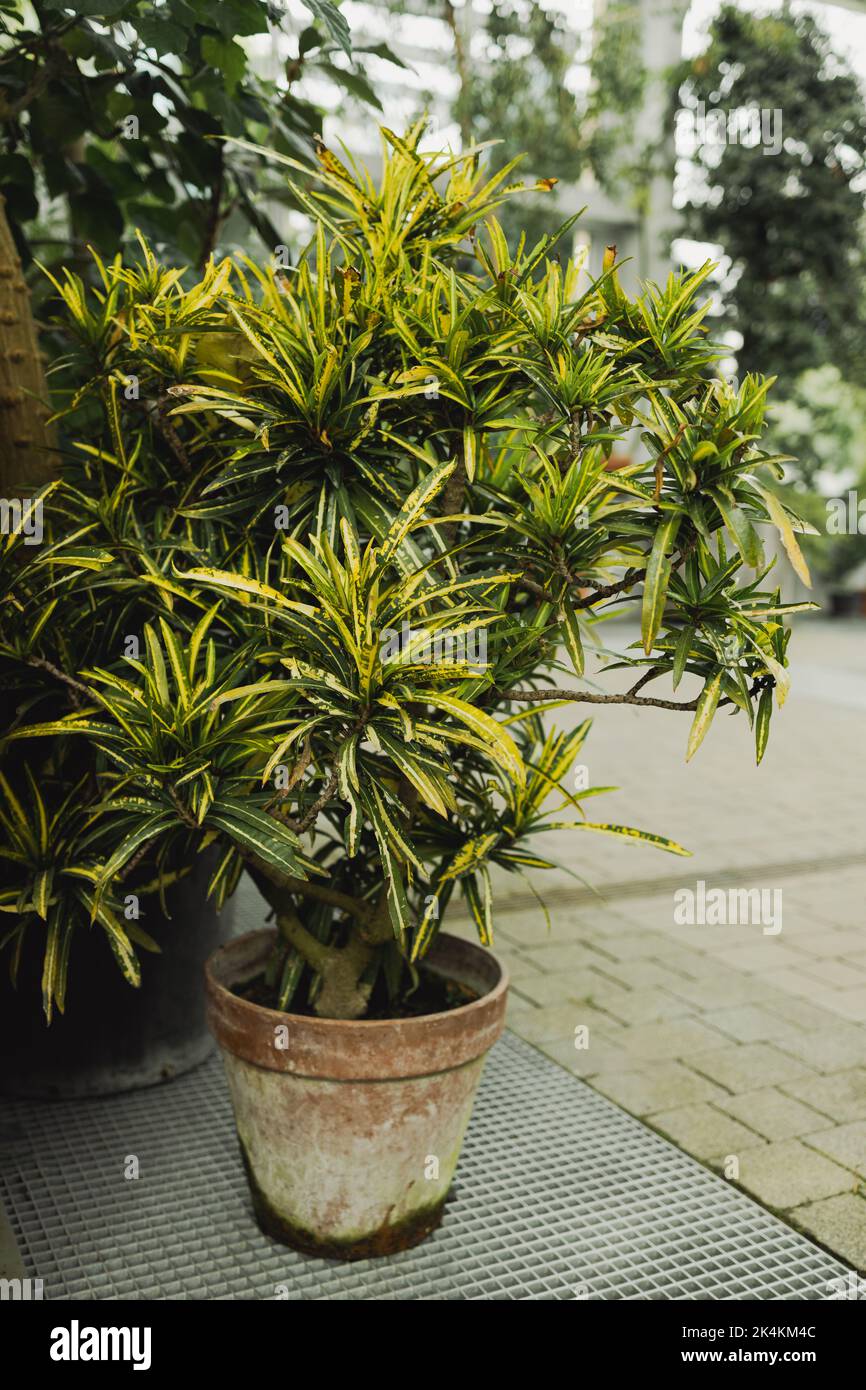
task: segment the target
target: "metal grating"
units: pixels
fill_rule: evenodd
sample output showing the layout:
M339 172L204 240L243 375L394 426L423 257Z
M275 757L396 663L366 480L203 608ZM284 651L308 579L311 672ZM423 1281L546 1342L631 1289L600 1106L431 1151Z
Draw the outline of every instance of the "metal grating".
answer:
M848 1275L846 1267L513 1035L506 1034L489 1059L444 1225L425 1245L386 1260L344 1265L297 1255L262 1236L253 1222L220 1061L216 1059L168 1086L102 1101L51 1104L15 1103L3 1127L3 1193L29 1276L43 1278L46 1298L467 1300L506 1299L820 1299L828 1297L828 1280ZM126 1181L123 1163L133 1153L140 1161L140 1178Z

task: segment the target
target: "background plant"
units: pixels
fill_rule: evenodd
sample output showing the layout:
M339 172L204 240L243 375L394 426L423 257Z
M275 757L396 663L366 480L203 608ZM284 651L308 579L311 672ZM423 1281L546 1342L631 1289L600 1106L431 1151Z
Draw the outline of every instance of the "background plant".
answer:
M759 528L774 524L797 571L808 579L789 509L768 486L782 464L761 446L768 381L748 375L738 390L706 376L716 354L706 341L699 291L710 267L627 298L610 255L599 280L589 282L549 237L510 250L494 210L513 188L508 167L487 178L476 154L421 155L419 124L402 138L385 129L381 184L323 145L315 168L283 154L291 194L316 222L316 234L297 267L287 273L242 257L209 262L199 278L160 264L144 240L137 259L97 260L96 289L68 270L57 281L77 387L64 406L64 476L42 493L47 542L37 550L10 536L4 550L1 660L11 728L4 749L9 884L2 893L13 965L27 933L45 936L44 1007L61 1006L71 937L92 920L104 930L133 984L140 940L117 913L127 885L186 873L195 852L219 847L210 887L222 902L247 870L275 910L281 944L270 973L281 1005L343 1018L398 1004L417 985L417 968L458 887L485 942L493 934L492 873L548 867L532 837L552 826L614 834L685 852L660 836L588 817L583 804L598 788L572 795L563 782L589 728L558 734L543 716L563 701L670 709L688 714L687 757L695 753L719 707L744 716L762 758L773 704L787 693L785 612L764 563ZM584 652L599 619L622 603L640 607L642 640L611 664L631 674L623 694L600 694L586 677ZM643 427L644 460L610 472L611 450L636 423ZM698 677L695 699L654 697L652 681ZM456 637L484 631L487 656L462 656ZM395 653L382 638L412 629ZM75 820L61 811L74 785Z
M756 15L726 3L711 24L707 48L677 73L675 107L693 111L698 103L727 112L744 107L781 113L782 150L771 155L739 142L708 143L695 152L684 193L684 231L698 241L720 244L732 263L722 288L723 324L743 337L736 354L740 371L762 369L789 381L803 371L832 362L851 380L861 380L866 359L866 314L864 310L863 172L866 155L866 101L856 76L811 14L795 14L785 5L775 13Z
M322 111L301 93L310 74L370 106L379 104L363 70L368 54L398 61L383 44L352 55L347 23L331 0L309 0L309 23L301 27L286 62L267 76L249 46L264 38L274 47L285 15L267 0L111 0L68 6L57 0L10 0L0 11L0 363L16 363L13 393L5 371L0 379L0 488L21 491L53 474L55 439L45 427L38 400L47 395L30 320L28 288L34 294L37 319L51 288L33 261L72 268L87 279L92 269L88 246L107 256L133 243L138 228L169 262L204 266L213 251L227 242L264 245L270 253L287 235L273 223L289 197L284 182L268 179L268 165L248 149L225 143L225 135L262 142L281 152L307 156L322 122Z
M635 5L616 0L594 14L591 28L578 32L569 17L528 0L500 0L481 8L454 7L451 0L430 0L424 11L445 21L452 36L451 66L458 83L449 111L465 146L488 140L496 142L488 157L494 170L523 153L528 169L554 178L565 187L590 173L605 190L642 183L647 162L635 152L635 122L644 94L646 75L643 63L639 13ZM500 216L507 240L514 245L523 231L532 243L560 221L556 194L526 198L518 207L504 206ZM421 105L435 110L441 97L438 90L421 93ZM377 0L382 7L399 15L406 10L399 0Z

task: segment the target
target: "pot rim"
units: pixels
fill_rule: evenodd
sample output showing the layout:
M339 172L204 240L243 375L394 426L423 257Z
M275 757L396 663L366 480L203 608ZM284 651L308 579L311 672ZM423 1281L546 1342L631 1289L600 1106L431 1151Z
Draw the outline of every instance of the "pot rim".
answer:
M276 936L275 928L261 928L233 939L215 951L205 965L209 1023L222 1049L259 1067L311 1077L329 1077L335 1080L386 1079L434 1073L464 1064L487 1051L502 1030L509 979L507 969L489 949L442 931L431 946L430 962L436 969L436 955L456 957L452 969L464 958L469 975L494 976L492 985L476 999L453 1009L406 1018L345 1020L287 1013L244 999L218 977L219 968L239 955L252 975L257 964L256 946L263 947ZM275 1028L288 1028L288 1044L278 1049L272 1044ZM449 968L444 961L440 968L444 974Z
M326 1029L333 1027L386 1030L395 1024L411 1023L419 1025L445 1017L459 1019L498 999L507 990L510 980L507 968L492 950L446 932L439 932L430 950L435 951L437 943L457 942L475 952L483 952L483 960L492 962L499 971L499 979L491 988L468 1003L452 1009L401 1018L342 1020L278 1010L245 999L220 981L213 972L213 964L217 957L228 955L232 949L257 937L276 937L276 929L267 927L253 930L233 938L216 949L204 964L208 985L216 991L223 992L251 1013L269 1014L278 1020L289 1019L308 1025L321 1026Z

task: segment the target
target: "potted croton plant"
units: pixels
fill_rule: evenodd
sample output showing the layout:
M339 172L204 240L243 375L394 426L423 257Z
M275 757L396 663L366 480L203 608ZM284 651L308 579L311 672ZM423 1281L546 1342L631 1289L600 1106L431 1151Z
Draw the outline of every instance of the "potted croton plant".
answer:
M384 130L381 183L320 145L314 168L286 159L295 196L316 228L307 252L290 268L224 259L196 277L159 265L146 245L137 264L99 265L100 286L88 292L73 275L58 284L81 385L66 406L64 475L43 497L45 544L16 553L3 653L21 698L8 737L7 819L14 832L11 949L29 935L43 944L45 1009L62 1003L67 958L74 975L78 934L104 932L133 984L139 949L154 945L122 913L130 870L143 862L181 876L210 855L210 894L220 906L247 872L272 908L272 924L220 947L206 970L211 1024L223 1051L257 1218L267 1232L301 1249L353 1259L414 1244L439 1222L485 1055L502 1029L507 976L492 953L494 884L551 864L536 838L550 827L572 827L572 863L581 864L585 832L601 832L683 853L664 837L589 817L566 779L589 725L557 733L546 713L564 702L618 704L685 715L684 748L691 757L721 707L753 727L759 761L787 685L785 609L766 580L758 527L770 521L802 574L793 518L774 488L780 462L760 450L767 382L748 376L737 390L713 377L699 294L708 269L626 297L611 249L595 282L566 254L568 224L536 246L509 247L491 210L509 193L509 169L485 180L476 150L457 157L420 153L418 127L401 139ZM622 694L600 693L584 669L596 622L615 607L640 614L641 640L609 664L625 673ZM42 741L52 750L46 786L60 796L69 747L88 749L71 835L26 770ZM456 895L477 927L479 946L441 931ZM622 440L642 425L641 460L622 464ZM686 673L697 696L675 693Z

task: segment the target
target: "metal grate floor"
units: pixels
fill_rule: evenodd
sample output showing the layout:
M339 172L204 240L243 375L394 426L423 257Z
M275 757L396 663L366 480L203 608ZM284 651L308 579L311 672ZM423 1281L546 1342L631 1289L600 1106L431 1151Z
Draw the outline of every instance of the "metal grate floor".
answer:
M386 1260L343 1265L297 1255L262 1236L253 1222L221 1065L218 1058L168 1086L107 1100L43 1105L21 1102L10 1105L2 1131L3 1193L29 1276L43 1278L46 1299L201 1298L415 1300L467 1299L824 1299L831 1279L847 1275L847 1268L513 1035L506 1034L489 1059L443 1227L425 1245ZM123 1177L129 1155L139 1159L139 1179Z

